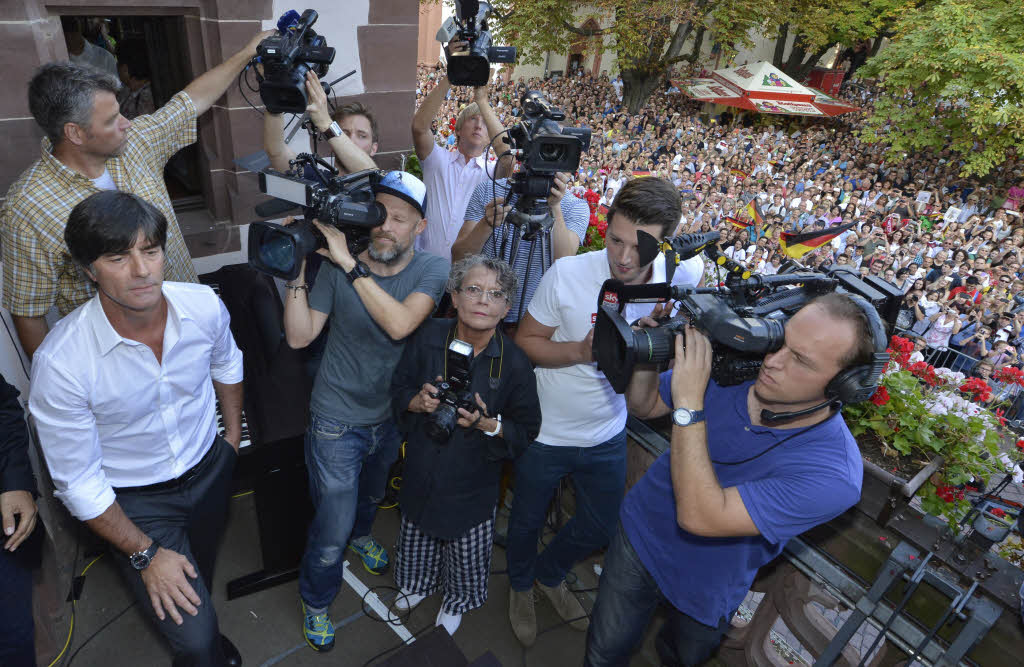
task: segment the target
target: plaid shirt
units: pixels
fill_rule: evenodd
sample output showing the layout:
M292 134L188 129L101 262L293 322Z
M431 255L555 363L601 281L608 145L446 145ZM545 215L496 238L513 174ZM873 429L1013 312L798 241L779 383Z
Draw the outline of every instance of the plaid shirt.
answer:
M73 262L64 242L64 231L69 214L76 204L99 190L89 178L67 167L52 155L50 139L43 138L40 158L12 185L0 214L3 268L3 304L13 315L26 317L43 316L55 303L62 317L91 298L96 291ZM106 165L118 189L138 195L157 207L168 220L165 279L176 282L197 282L197 274L177 223L163 177L164 164L180 149L196 141L196 109L186 93L180 92L154 114L136 117L127 133L126 142L120 154L107 160Z

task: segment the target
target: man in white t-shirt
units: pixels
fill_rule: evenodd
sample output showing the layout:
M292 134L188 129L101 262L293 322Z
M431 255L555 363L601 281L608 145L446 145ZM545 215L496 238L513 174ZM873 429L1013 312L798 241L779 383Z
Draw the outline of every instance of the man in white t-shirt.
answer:
M542 427L537 438L516 461L516 477L507 543L507 554L511 589L509 615L513 630L522 644L531 646L537 634L532 592L535 581L564 619L575 629L584 630L589 626L582 606L565 585L565 574L579 560L607 545L614 529L624 492L626 463L626 404L622 395L616 394L593 360L592 348L598 296L603 283L611 277L632 285L665 280L664 256L641 261L638 251L638 230L660 239L671 233L682 214L679 192L667 180L651 177L628 181L619 192L608 213L605 250L560 258L543 276L517 332L516 341L536 365L537 386L542 406ZM576 514L550 542L544 552L537 554L537 542L554 489L565 475L571 475L576 493ZM625 316L634 318L650 313L650 307L634 303ZM699 282L699 271L690 273Z
M508 146L501 141L503 128L488 101L488 86L474 87L474 102L464 107L458 115L455 127L456 151L449 151L436 145L431 125L451 87L446 75L425 98L413 118L412 125L415 152L422 165L423 179L427 189L426 206L427 228L416 240L416 249L440 256L447 260L451 260L451 247L457 238L464 221L464 215L469 198L477 185L485 179L504 177L511 168L511 159L502 159L496 173L495 165L487 161L487 149L493 136L496 155L506 151Z
M66 17L61 20L70 62L79 65L86 65L117 77L118 75L116 58L107 50L88 41L83 35L82 17Z

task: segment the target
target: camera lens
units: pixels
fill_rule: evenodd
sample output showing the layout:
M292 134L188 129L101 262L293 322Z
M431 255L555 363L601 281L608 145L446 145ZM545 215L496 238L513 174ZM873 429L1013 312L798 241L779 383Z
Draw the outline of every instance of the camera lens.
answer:
M456 425L456 409L452 405L445 403L437 408L428 418L425 425L425 430L428 436L437 443L444 443L448 441L452 434Z
M540 146L538 152L540 157L546 162L559 162L565 160L566 154L566 145L543 142Z
M263 265L275 271L286 273L291 272L294 268L296 255L292 239L286 235L280 234L269 234L265 237L265 241L259 248L259 258Z

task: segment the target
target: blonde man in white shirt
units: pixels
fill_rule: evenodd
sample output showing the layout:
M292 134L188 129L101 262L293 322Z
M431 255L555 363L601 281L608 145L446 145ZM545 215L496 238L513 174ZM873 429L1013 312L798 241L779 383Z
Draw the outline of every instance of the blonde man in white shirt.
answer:
M104 190L85 199L71 211L64 238L73 260L96 286L98 294L62 319L47 335L33 359L30 406L57 494L72 514L110 544L114 562L124 574L139 603L169 643L177 665L212 667L242 664L237 649L220 633L210 594L217 545L224 526L232 476L241 433L242 356L233 339L225 306L208 286L163 281L167 220L159 210L134 194ZM226 433L218 437L214 398L221 403Z
M462 109L456 121L455 132L457 138L456 151L449 151L436 145L431 126L451 85L445 75L425 98L413 118L412 129L415 152L422 165L423 179L427 189L426 210L427 227L417 240L415 248L451 261L451 248L464 222L464 215L469 198L477 184L486 178L506 176L511 167L511 159L500 160L501 169L497 169L487 161L487 150L492 138L495 154L499 155L508 149L501 134L503 128L488 101L488 85L474 87L474 102Z

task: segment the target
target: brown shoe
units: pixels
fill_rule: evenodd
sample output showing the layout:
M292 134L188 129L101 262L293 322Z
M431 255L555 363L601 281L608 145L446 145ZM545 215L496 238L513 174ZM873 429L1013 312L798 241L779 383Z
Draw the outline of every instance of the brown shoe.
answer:
M548 587L538 582L538 587L548 598L561 618L568 622L569 626L578 631L586 631L589 626L589 618L581 603L569 589L563 580L557 587Z
M530 647L534 644L536 637L536 621L534 603L534 592L532 588L521 592L510 589L509 604L509 618L514 634L523 646Z

